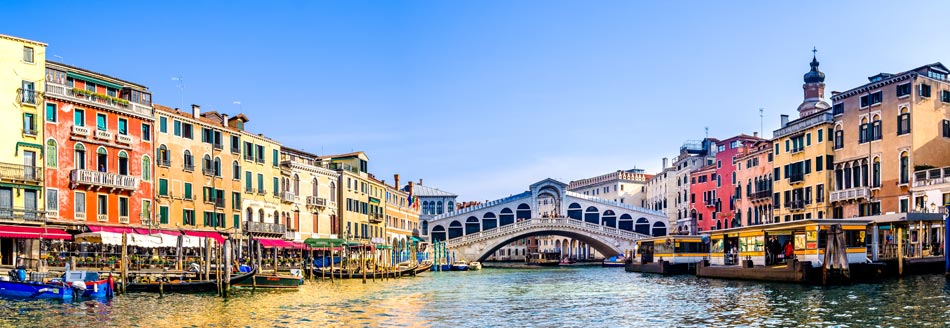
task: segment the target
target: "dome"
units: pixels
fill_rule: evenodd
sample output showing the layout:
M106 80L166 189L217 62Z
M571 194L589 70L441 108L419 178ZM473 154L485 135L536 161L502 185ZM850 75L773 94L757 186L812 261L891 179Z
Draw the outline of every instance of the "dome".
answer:
M804 75L804 83L823 83L825 77L824 73L818 70L819 63L815 56L810 64L811 70Z

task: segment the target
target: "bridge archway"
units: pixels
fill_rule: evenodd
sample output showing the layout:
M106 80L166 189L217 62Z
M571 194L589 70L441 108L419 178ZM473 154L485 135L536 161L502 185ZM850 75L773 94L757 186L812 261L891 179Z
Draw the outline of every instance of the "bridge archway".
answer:
M476 233L480 231L480 223L478 219L474 216L471 216L466 219L465 228L465 234L469 234Z
M610 227L617 228L617 218L615 212L611 210L606 210L603 215L602 220L602 224Z
M636 220L635 229L634 231L645 235L650 235L650 227L649 220L646 218L642 218L642 217Z
M618 224L618 229L629 231L634 231L634 225L632 217L628 214L623 214L622 216L621 214Z
M446 228L441 225L435 225L432 229L430 236L433 241L442 241L446 240Z
M665 223L657 221L659 222L654 222L653 226L652 227L652 236L665 236L667 233L667 228Z
M573 203L569 205L567 213L569 218L575 219L578 220L582 220L582 206L577 203Z
M584 219L586 223L587 222L600 225L600 214L597 208L593 206L589 206L585 211Z
M483 215L482 224L482 230L486 230L493 229L497 227L498 227L498 221L494 213L490 212L488 212Z
M527 204L522 203L518 205L516 212L516 218L519 220L526 219L530 219L532 214L531 211L531 207Z
M492 244L479 253L477 261L481 262L486 260L500 249L514 242L528 237L541 236L559 236L573 239L571 243L577 243L578 247L585 245L589 246L605 256L611 256L624 253L623 251L609 244L591 236L574 232L551 229L547 230L536 231L514 235L510 237L496 242ZM567 254L562 248L561 252Z
M464 233L462 224L458 221L452 221L449 226L448 231L448 238L451 239L460 237L465 234Z
M514 223L514 215L513 211L509 208L505 207L507 208L502 209L500 213L499 220L499 227Z

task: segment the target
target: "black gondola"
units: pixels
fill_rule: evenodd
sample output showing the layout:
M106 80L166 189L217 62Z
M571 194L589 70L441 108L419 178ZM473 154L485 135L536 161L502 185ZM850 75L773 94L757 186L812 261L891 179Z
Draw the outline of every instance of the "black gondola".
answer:
M163 283L157 280L152 282L136 282L126 284L125 290L129 292L151 292L156 293L160 292L183 293L193 293L216 292L218 288L216 280L198 280L192 281L178 280L174 280ZM253 269L249 272L240 274L232 277L231 279L243 279L254 274L257 269Z
M374 278L379 279L396 275L411 275L418 266L398 271L382 272L365 272L365 278L370 279ZM352 272L342 272L338 269L332 273L334 278L343 279L360 279L364 277L363 273L357 270ZM321 273L329 275L328 271L316 269L313 271L314 277L320 277Z

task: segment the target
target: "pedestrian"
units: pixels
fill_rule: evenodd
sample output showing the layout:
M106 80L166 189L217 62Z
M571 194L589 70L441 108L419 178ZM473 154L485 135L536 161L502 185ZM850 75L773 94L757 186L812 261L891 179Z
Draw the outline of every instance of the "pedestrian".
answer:
M786 241L784 252L785 261L788 262L794 255L794 249L792 244L791 241Z
M773 260L772 245L774 237L769 237L766 241L765 249L766 253L766 265L769 265L775 262Z

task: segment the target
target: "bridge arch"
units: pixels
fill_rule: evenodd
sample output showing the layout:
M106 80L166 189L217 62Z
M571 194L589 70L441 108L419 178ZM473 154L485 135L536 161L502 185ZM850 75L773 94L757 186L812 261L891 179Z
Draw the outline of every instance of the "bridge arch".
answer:
M509 208L506 207L501 210L499 220L499 227L514 223L514 215L513 211Z
M576 203L571 203L568 208L567 214L569 218L575 219L578 220L582 220L582 208L580 204Z
M496 228L498 225L498 221L495 214L491 212L488 212L483 215L482 224L482 230L487 230Z
M595 237L576 232L553 229L545 229L536 231L528 232L521 234L517 234L512 236L495 242L491 244L483 250L478 252L477 261L481 262L485 261L496 252L509 244L528 237L539 236L558 236L570 238L579 245L582 243L588 245L602 254L606 256L611 256L623 253L623 250L615 247Z
M600 214L597 208L593 206L589 206L585 211L584 219L586 223L587 222L596 224L600 225Z
M634 231L645 235L650 235L650 224L648 219L643 217L640 218L636 220L635 229Z
M465 228L465 234L469 234L476 233L480 231L480 223L477 217L473 216L471 216L466 219Z
M448 231L448 238L451 239L460 237L465 234L464 233L462 224L458 221L452 221L449 226Z

